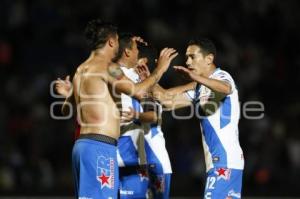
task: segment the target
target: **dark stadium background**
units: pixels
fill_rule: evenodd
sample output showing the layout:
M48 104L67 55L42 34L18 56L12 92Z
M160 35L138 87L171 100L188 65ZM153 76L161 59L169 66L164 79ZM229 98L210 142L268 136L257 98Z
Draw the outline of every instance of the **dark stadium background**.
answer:
M86 58L88 53L83 36L83 30L88 20L99 17L116 23L122 31L129 31L141 36L159 49L166 46L177 48L180 54L175 60L174 64L184 64L186 43L194 36L207 36L216 42L218 52L216 63L233 75L239 90L241 104L253 100L262 102L265 106L264 117L259 120L249 120L243 117L240 121L240 141L246 160L243 187L243 196L300 196L299 182L300 176L300 116L299 81L300 49L299 44L300 2L291 0L243 0L209 1L175 0L171 1L145 0L126 1L116 0L69 1L65 0L0 0L0 83L1 87L0 108L0 195L26 195L71 196L73 192L71 170L71 151L73 142L74 120L55 120L50 117L51 103L62 100L53 98L50 94L50 84L52 80L73 73L78 64ZM173 168L171 196L202 196L204 187L205 171L200 130L196 119L178 121L173 119L170 113L163 113L163 128ZM171 68L160 82L166 88L184 83L183 79ZM183 115L187 114L189 110L185 109L176 113ZM59 115L59 106L54 106L54 114Z

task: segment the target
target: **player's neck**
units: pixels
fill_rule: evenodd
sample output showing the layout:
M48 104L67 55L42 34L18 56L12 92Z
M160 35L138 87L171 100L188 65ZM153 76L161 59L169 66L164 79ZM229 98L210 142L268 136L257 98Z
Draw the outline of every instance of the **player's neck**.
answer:
M105 47L101 48L100 48L92 51L92 55L91 55L93 58L106 60L111 61L113 57L113 52L110 51Z
M206 77L209 77L215 72L216 68L215 64L210 64L212 65L209 65L207 69L204 73L205 78Z

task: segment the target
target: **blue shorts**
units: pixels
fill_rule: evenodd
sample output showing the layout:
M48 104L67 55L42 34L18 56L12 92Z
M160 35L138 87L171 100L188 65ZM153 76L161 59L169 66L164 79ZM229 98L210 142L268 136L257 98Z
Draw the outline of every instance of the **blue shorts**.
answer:
M119 138L118 143L118 149L119 155L118 160L120 172L119 178L120 192L120 199L131 199L146 198L147 192L149 186L149 182L148 169L146 165L141 166L141 161L138 150L139 144L139 136L143 135L140 130L135 129L131 131L128 131Z
M243 170L234 169L222 168L212 168L214 169L209 170L207 174L206 184L205 189L204 195L204 199L224 199L228 198L233 199L241 199L242 179Z
M118 193L119 181L119 174L117 160L117 154L116 152L117 148L115 145L92 139L86 138L79 138L75 143L73 147L72 156L72 160L73 174L75 182L75 194L76 198L82 197L80 198L107 199L117 199ZM105 136L109 139L114 139L109 137Z
M169 197L170 188L171 178L171 174L164 174L160 175L151 173L151 169L149 170L150 180L150 188L152 192L153 196L154 199L168 199Z
M145 135L145 148L147 159L149 166L150 182L150 186L154 199L165 199L169 198L170 187L171 179L171 175L172 171L169 156L165 146L165 140L161 128L156 125L151 125L151 129L149 133Z
M171 175L171 166L169 158L167 151L165 147L165 140L161 131L157 130L150 134L150 133L145 136L145 143L144 141L146 155L148 166L147 172L149 175L136 169L131 169L139 166L139 155L133 140L136 140L136 137L134 133L130 134L128 132L120 137L118 141L118 146L119 156L121 164L120 171L125 170L131 170L131 172L127 172L124 175L124 172L120 172L120 193L121 199L139 198L144 198L147 194L147 190L151 189L152 194L154 199L164 199L169 198ZM151 130L155 128L151 128Z
M133 166L121 167L119 168L120 176L120 183L119 181L120 187L120 199L138 199L147 198L147 193L149 186L149 182L148 169L146 165L141 166L137 165L139 166Z

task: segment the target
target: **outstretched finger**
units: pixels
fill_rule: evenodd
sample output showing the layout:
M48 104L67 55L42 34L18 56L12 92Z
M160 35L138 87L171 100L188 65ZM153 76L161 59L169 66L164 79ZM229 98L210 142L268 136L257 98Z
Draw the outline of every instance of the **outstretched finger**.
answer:
M187 73L190 71L188 69L182 66L176 66L172 67L177 71L179 72L183 72Z
M62 84L62 80L56 80L55 83L56 85L61 84Z
M144 72L149 72L148 67L144 65L141 65L141 70Z
M171 48L166 52L166 56L170 57L172 54L176 53L176 50L172 48Z
M122 111L122 116L125 115L129 115L130 113L130 111Z
M178 54L178 52L174 53L170 56L170 58L171 60L175 58Z
M137 66L135 69L138 74L142 73L141 72L141 70L140 66Z
M165 52L169 49L167 47L163 49L162 49L160 53L160 56L164 56Z
M124 123L124 122L128 122L131 121L127 118L121 118L121 122Z
M168 56L173 49L174 48L167 48L165 52L164 53L165 56Z
M173 66L174 69L184 69L186 67L180 66Z

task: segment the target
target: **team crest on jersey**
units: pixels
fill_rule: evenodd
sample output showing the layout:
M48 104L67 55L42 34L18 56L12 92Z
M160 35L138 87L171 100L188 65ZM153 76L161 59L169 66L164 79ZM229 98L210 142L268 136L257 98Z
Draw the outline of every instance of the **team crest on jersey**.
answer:
M208 102L206 101L208 101L210 97L210 93L211 93L209 88L203 86L200 91L200 104L204 104Z
M114 160L111 158L106 158L103 156L98 156L97 159L97 175L96 177L99 182L100 182L101 188L102 189L105 187L112 189L114 188Z
M217 174L217 180L221 179L228 180L230 179L231 171L231 169L223 168L217 168L215 171L216 176Z
M214 156L216 157L213 157L212 161L214 162L212 163L216 163L220 161L220 158L218 156Z

